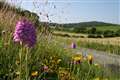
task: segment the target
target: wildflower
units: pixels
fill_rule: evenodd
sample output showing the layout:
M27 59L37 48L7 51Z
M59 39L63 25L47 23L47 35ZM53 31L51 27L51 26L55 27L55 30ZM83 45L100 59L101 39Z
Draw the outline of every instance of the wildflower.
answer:
M61 59L58 59L57 62L58 65L61 61Z
M76 48L76 44L73 42L72 41L71 48L74 49Z
M31 76L34 77L38 76L38 71L35 71L31 73Z
M6 31L4 29L2 32L2 35L5 35Z
M76 54L75 56L74 54L73 60L78 61L76 60L81 60L82 58L82 54Z
M98 66L98 64L96 63L93 65Z
M93 56L92 55L88 55L87 58L90 64L92 64L93 60Z
M15 74L18 76L19 74L20 76L20 72L18 70Z
M29 21L25 19L23 19L17 22L14 34L13 33L14 38L13 38L15 42L21 42L29 47L35 46L34 45L36 42L36 33L34 25Z
M74 61L82 60L81 59L81 57L74 57Z
M100 80L100 78L98 77L93 80Z
M74 64L80 64L82 61L82 57L78 56L74 57L73 58Z
M46 73L48 70L48 66L44 66L43 68Z
M93 65L99 68L100 66L100 65L96 63Z

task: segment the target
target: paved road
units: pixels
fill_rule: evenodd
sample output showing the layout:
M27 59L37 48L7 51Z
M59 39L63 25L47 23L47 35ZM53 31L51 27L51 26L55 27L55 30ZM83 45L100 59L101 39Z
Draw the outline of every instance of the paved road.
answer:
M93 54L94 58L94 62L97 63L98 63L104 66L105 67L107 67L116 72L120 73L120 56L119 55L111 54L101 51L99 51L91 49L82 48L81 50L81 48L74 51L76 52L80 52L84 54L89 54L87 53Z

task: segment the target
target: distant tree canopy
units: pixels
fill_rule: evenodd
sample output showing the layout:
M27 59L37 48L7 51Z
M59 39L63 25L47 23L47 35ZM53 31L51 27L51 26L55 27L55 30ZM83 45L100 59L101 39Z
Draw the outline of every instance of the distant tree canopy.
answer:
M73 28L86 27L90 27L103 26L116 26L118 24L107 23L94 21L90 21L92 22L86 22L74 23L60 24L57 25L60 26L62 25L62 27L67 28Z
M96 30L98 30L94 27L92 28L87 32L91 34L96 34Z
M73 24L75 23L71 24L52 24L54 23L50 24L53 26L57 26L55 28L55 30L64 31L77 33L81 33L88 34L88 37L92 38L96 38L109 37L120 37L120 25L116 24L112 24L99 22L90 22L88 25L88 21L87 23L82 24L84 23ZM104 27L109 27L109 26L113 26L119 29L119 30L116 31L115 29L115 31L110 29L107 30L107 28L105 31ZM96 28L98 27L101 27L101 29ZM106 24L107 26L105 26Z
M86 27L76 27L78 28L74 28L73 31L73 32L78 33L86 33L87 29Z
M120 29L118 30L117 30L115 35L118 36L120 36Z

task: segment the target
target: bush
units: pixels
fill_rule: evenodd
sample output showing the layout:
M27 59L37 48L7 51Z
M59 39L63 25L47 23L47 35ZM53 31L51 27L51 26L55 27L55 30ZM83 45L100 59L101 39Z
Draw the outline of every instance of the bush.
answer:
M98 36L95 34L90 34L89 33L88 38L96 38Z
M96 34L101 35L103 35L104 31L98 31L97 29Z
M104 31L104 35L103 33L104 37L115 37L115 35L114 31L113 31L108 30Z
M68 34L64 34L58 33L54 33L52 34L56 36L67 37L72 37Z
M116 31L115 35L119 37L120 35L120 29Z
M78 33L86 33L87 32L87 28L83 27L77 27L73 29L73 32Z
M89 33L88 38L103 38L103 35L91 34L90 35Z
M103 38L105 36L101 35L97 35L96 38Z
M88 33L92 34L96 34L97 29L94 27L92 27L89 31L88 29Z

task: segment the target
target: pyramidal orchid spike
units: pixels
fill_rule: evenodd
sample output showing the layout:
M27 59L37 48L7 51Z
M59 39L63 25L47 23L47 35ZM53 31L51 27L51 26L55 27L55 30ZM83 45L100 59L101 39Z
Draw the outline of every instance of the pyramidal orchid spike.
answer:
M14 43L15 42L19 42L20 43L21 42L29 47L33 47L35 45L36 41L36 31L34 26L31 22L26 19L23 19L17 22L13 36Z

